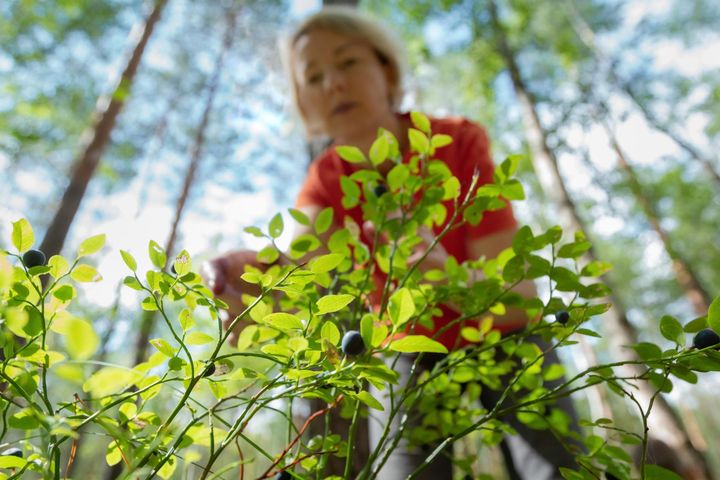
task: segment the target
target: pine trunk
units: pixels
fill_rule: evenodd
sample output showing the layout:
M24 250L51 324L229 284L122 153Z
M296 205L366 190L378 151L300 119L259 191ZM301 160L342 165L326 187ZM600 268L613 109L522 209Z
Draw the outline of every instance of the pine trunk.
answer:
M164 246L169 262L172 262L175 256L174 252L179 228L191 189L196 178L196 174L202 158L202 153L205 141L205 134L224 66L226 54L230 51L235 33L235 15L232 11L227 16L228 21L220 53L217 58L213 73L208 81L208 87L204 110L196 131L192 146L190 150L190 158L181 190L176 202L175 214L169 235ZM156 312L152 311L144 311L141 320L138 337L136 341L134 365L144 361L147 352L149 337L154 327Z
M611 144L612 149L616 153L620 167L625 172L635 199L640 205L649 223L662 242L670 258L677 280L686 296L691 303L697 316L706 315L712 299L703 287L695 271L682 257L678 251L673 247L671 238L660 223L655 206L644 193L643 188L632 166L628 163L625 153L620 146L612 129L607 122L598 119L605 129Z
M701 164L711 177L720 185L720 173L708 158L700 153L697 149L669 127L661 122L656 117L639 97L630 83L622 80L611 66L609 74L611 81L627 95L638 108L650 126L667 136L689 155L692 159ZM580 13L572 0L565 0L565 6L571 23L578 37L593 53L596 58L607 61L606 55L597 46L594 33Z
M74 163L70 182L63 195L58 208L43 239L40 248L48 258L61 252L69 230L76 215L89 183L95 172L109 141L118 116L125 102L128 92L132 85L147 44L159 19L167 0L157 0L151 13L146 21L138 42L133 50L117 85L110 98L101 97L97 103L96 121L92 130L83 136L89 140L83 142L85 147Z
M514 88L523 112L523 121L532 155L534 169L546 194L558 207L563 225L571 230L580 231L587 231L567 191L559 171L557 160L548 145L547 139L536 109L536 103L532 94L527 89L516 59L516 54L511 47L498 17L495 1L489 0L488 4L498 52L504 60L511 77ZM705 458L692 444L688 434L681 422L664 397L660 395L656 400L649 420L650 430L654 436L662 440L673 448L682 464L691 469L700 465L704 475L696 478L712 478ZM637 343L637 335L618 299L612 296L608 299L614 306L606 313L610 324L606 331L607 337L616 359L623 362L633 362L639 360L634 351L626 346ZM646 409L656 390L645 381L639 381L636 396ZM644 374L644 368L629 364L623 368L623 374L629 376L638 376ZM591 248L586 260L591 261L596 258Z

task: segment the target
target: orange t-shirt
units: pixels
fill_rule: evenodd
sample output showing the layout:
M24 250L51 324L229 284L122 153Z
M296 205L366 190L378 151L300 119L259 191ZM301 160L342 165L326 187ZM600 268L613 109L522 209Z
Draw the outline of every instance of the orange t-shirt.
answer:
M430 118L432 134L449 134L453 139L452 144L436 149L433 158L444 161L452 173L461 182L461 192L467 192L474 170L479 170L478 186L492 182L494 166L490 153L489 140L483 128L465 118L454 117L450 118ZM311 163L307 176L296 200L296 207L312 206L333 208L335 221L341 226L343 217L349 216L359 225L363 224L362 212L359 206L346 210L342 205L342 191L340 187L340 177L350 175L358 168L341 159L332 146ZM467 241L516 227L517 223L514 217L510 204L504 209L485 212L480 223L474 227L466 223L458 228L450 230L440 243L459 263L468 260ZM462 325L456 324L436 339L450 349L454 347ZM434 319L435 328L438 329L457 317L457 313L442 305L443 317ZM414 332L431 336L435 333L418 325ZM517 329L521 325L504 325L499 328L503 332ZM453 211L453 203L449 201L444 203L448 211L447 218L451 218ZM408 162L411 154L405 151L403 161ZM440 233L444 225L435 227L435 234ZM409 113L402 116L409 117Z

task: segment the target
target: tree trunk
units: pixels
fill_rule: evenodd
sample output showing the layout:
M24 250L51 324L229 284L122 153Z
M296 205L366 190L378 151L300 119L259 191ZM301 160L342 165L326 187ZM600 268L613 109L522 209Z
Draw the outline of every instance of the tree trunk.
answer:
M117 118L125 102L149 39L159 19L167 0L156 0L155 5L145 24L139 39L131 54L118 84L110 98L103 96L97 102L96 122L92 131L82 136L87 140L82 142L85 146L81 154L75 161L69 184L63 195L58 208L43 239L40 248L48 258L61 252L66 237L91 179L109 142ZM130 36L135 36L135 30Z
M527 89L516 60L516 54L508 42L504 29L499 20L495 0L489 0L488 4L498 52L504 60L511 77L514 88L523 112L523 121L532 155L533 165L544 192L557 204L564 227L579 231L587 231L566 189L558 168L557 160L548 145L547 139L536 109L536 103L532 94ZM661 394L656 400L649 420L651 432L674 449L682 463L690 468L700 465L706 478L712 478L705 458L692 444L679 418ZM637 361L638 357L628 346L637 343L637 335L618 299L610 296L609 300L613 306L606 314L612 327L606 329L609 342L618 361ZM636 395L640 402L647 406L655 391L647 382L639 381ZM625 365L623 374L634 376L644 374L644 368L633 365ZM587 260L595 260L593 249L588 252Z
M697 316L706 315L712 299L703 287L696 273L673 246L670 237L660 223L655 206L644 193L643 188L633 168L628 162L624 152L618 142L613 130L606 120L595 118L598 122L602 124L608 136L612 149L616 153L620 167L626 174L633 194L643 210L649 223L661 240L670 258L677 280L686 296L691 303Z
M700 153L697 149L669 127L660 122L657 118L641 100L630 83L620 79L614 68L610 66L609 75L611 81L627 95L638 108L648 124L656 130L666 135L673 141L694 160L700 163L717 184L720 185L720 173L708 158ZM594 33L577 9L572 0L566 0L565 4L569 19L579 39L592 51L596 58L607 61L607 57L596 44Z
M204 110L196 131L193 143L190 152L190 159L185 175L182 188L176 202L175 214L169 235L166 241L164 248L170 263L174 258L174 250L180 223L182 219L189 194L196 177L196 173L202 158L202 152L205 140L205 134L223 69L226 55L230 51L235 33L235 12L228 12L226 29L221 49L216 62L214 70L208 82L208 87ZM151 311L143 311L135 348L134 366L144 361L147 352L149 337L152 332L157 312Z

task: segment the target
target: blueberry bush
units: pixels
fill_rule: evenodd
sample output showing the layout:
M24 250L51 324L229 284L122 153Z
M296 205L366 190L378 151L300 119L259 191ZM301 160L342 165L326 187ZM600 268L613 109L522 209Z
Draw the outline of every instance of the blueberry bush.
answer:
M267 269L247 267L243 279L260 287L260 296L245 296L246 308L225 327L221 313L226 306L202 282L186 250L171 260L155 241L148 244L152 268L142 272L130 252L119 251L129 271L123 285L141 294L140 307L163 318L163 335L150 341L156 352L144 363L128 365L93 362L100 342L92 322L72 314L78 284L102 280L89 258L105 246L104 234L83 240L73 258L45 255L34 249L33 227L23 218L13 224L10 246L0 252L0 383L0 479L28 477L60 479L69 474L81 436L92 430L92 440L106 445L105 463L122 466L121 478L236 478L252 472L256 478L344 478L325 473L328 457L342 458L348 479L355 454L357 426L371 411L385 408L370 390L393 391L393 412L416 411L425 416L421 430L387 428L357 478L373 478L403 435L411 441L420 438L448 445L476 431L486 445L494 445L513 430L505 420L510 414L537 429L552 429L577 458L577 468L562 470L567 479L601 478L606 473L624 479L647 475L651 467L632 468L626 445L646 445L647 431L630 431L603 418L585 419L581 424L607 430L609 436L577 435L564 412L552 408L553 400L601 383L617 396L632 396L635 383L649 380L662 392L674 378L696 383L698 373L720 370L717 333L720 329L720 307L716 300L707 315L684 325L669 315L659 321L660 332L675 346L664 350L650 342L634 345L646 374L630 378L616 372L620 363L594 365L570 377L559 364L543 364L546 353L528 338L539 335L558 350L573 344L578 336L599 336L587 323L608 310L607 289L597 278L610 268L600 261L582 265L582 256L591 246L580 231L565 242L560 226L536 233L526 226L518 230L512 245L495 258L481 258L459 263L450 257L444 268L421 272L418 260L408 260L421 240L420 228L445 226L429 241L429 253L446 234L464 223L477 224L485 213L524 198L523 187L514 177L519 157L510 157L496 168L492 184L461 183L433 153L453 139L432 133L427 118L414 112L409 138L414 155L403 164L395 137L381 130L367 157L354 147L337 147L343 160L369 166L342 178L343 206L362 208L364 218L375 226L372 239L363 241L363 227L327 208L312 223L301 211L290 209L290 216L315 232L297 237L284 252L276 244L285 227L279 214L265 228L249 227L247 233L269 240L257 256ZM431 326L442 304L453 304L466 346L450 351L436 339L413 332L418 325ZM252 441L247 431L269 411L288 418L280 450ZM400 385L392 363L399 355L412 355L415 367L426 354L446 354L431 371L415 375L409 385ZM524 309L530 321L525 330L502 336L491 319L510 308ZM493 388L512 401L511 407L485 409L473 401L481 388ZM525 280L546 283L549 293L526 299L512 289ZM324 406L297 423L293 409L304 399L318 399ZM352 426L346 431L331 431L330 415L344 415ZM82 385L77 395L60 395L59 385L69 382ZM325 421L324 435L308 436L309 423ZM653 465L653 478L675 478L672 473ZM385 177L376 168L389 158L395 164ZM687 334L697 332L702 336L688 346ZM228 341L232 330L239 330L237 345ZM550 389L546 382L563 378L563 383ZM428 451L428 461L440 453L440 448Z

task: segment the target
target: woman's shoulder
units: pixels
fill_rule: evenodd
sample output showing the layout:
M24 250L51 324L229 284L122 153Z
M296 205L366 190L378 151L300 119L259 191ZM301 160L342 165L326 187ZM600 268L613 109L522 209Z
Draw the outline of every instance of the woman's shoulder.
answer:
M471 134L473 135L483 133L484 135L484 129L480 124L462 116L448 116L446 117L429 117L432 131L435 134L441 133L450 135L454 137L461 135Z

